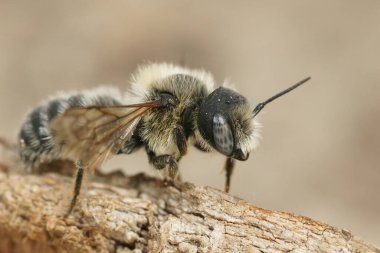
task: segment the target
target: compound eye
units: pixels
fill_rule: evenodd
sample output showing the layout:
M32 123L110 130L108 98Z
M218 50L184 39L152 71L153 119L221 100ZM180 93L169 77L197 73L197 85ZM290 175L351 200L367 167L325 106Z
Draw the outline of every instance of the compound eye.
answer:
M216 146L216 149L223 154L228 156L232 154L233 150L234 143L233 136L231 129L226 119L223 115L219 114L216 114L213 118L213 130L214 142Z

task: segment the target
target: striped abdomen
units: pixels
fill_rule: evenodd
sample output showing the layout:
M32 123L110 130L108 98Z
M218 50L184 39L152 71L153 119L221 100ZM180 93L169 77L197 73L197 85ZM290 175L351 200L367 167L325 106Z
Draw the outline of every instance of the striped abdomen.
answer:
M92 91L84 92L80 94L71 96L62 96L59 98L53 99L33 110L27 117L21 128L19 135L19 139L20 155L23 161L32 167L37 162L43 159L47 159L49 160L59 158L59 151L57 147L55 147L54 138L49 126L50 122L56 117L63 114L67 110L74 107L103 106L121 105L119 92L113 89L105 89L101 88Z

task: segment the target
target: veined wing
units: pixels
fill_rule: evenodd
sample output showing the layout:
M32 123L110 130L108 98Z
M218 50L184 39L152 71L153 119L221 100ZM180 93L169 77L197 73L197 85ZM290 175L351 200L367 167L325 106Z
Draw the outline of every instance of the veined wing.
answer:
M84 166L91 170L101 165L111 154L115 154L132 135L134 130L141 119L151 108L163 106L159 101L153 101L139 104L116 106L100 107L96 106L92 107L77 107L69 109L63 114L52 120L50 127L56 146L60 148L60 154L66 158L74 160L81 160Z

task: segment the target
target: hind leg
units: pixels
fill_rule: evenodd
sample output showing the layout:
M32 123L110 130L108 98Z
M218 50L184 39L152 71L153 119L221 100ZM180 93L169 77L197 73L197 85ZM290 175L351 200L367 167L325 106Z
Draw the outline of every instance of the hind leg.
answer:
M76 164L77 170L75 179L75 183L74 187L73 196L71 200L70 207L67 213L69 216L75 206L78 197L80 193L81 187L82 184L84 171L82 161L78 161Z

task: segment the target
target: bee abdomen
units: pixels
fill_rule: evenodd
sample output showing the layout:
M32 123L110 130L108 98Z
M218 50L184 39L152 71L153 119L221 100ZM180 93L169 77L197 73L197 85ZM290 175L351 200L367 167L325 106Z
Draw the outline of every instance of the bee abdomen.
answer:
M49 106L40 106L33 110L29 115L23 125L19 134L20 152L21 157L25 162L29 163L34 164L37 158L44 154L48 154L52 150L54 146L51 133L48 126L49 122L48 110L47 110Z
M51 159L59 158L59 149L55 147L54 138L49 126L50 122L56 117L61 115L69 109L75 107L98 106L104 106L121 105L119 101L108 95L98 95L88 96L84 93L66 98L55 99L50 101L46 104L38 107L31 112L27 117L26 120L22 126L19 135L19 142L20 156L25 163L33 167L36 162L42 159L53 160Z

